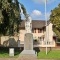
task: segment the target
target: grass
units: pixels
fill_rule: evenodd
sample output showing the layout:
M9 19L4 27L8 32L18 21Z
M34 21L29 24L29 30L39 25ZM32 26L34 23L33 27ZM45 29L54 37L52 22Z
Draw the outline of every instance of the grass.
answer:
M47 56L45 51L38 52L38 57L37 55L38 59L59 59L60 60L60 50L56 50L48 52ZM10 57L9 54L9 49L7 48L4 48L0 49L0 58L9 58ZM18 49L17 51L15 48L14 58L19 56L19 55L21 51Z
M0 58L4 58L3 57L7 58L11 57L9 55L9 53L5 52L1 53L0 54ZM20 53L19 52L15 52L14 57L18 57Z
M3 49L1 50L0 51L0 58L9 58L10 57L9 54L9 48L8 50L4 49ZM18 57L20 53L19 49L18 51L17 49L14 53L14 57Z
M43 51L39 52L38 55L38 59L60 59L60 51L58 50L56 51L52 51L48 52L47 56L45 51Z

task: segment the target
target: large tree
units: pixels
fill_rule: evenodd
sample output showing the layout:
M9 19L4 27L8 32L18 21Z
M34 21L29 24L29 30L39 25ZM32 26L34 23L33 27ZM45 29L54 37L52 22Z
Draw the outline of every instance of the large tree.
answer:
M53 25L53 30L56 34L58 37L59 39L60 37L60 4L51 11L50 20Z
M21 21L21 17L20 12L21 14L21 9L23 10L24 15L26 16L26 10L22 4L17 1L19 0L0 0L0 34L7 35L5 34L10 35L15 35L13 34L19 31L19 26ZM21 8L20 10L19 3L21 6Z
M14 35L14 34L19 32L19 27L21 20L21 13L20 15L21 11L22 8L23 12L23 13L26 17L26 10L23 4L19 3L18 0L0 0L0 39L2 35L8 35L10 36ZM1 39L0 41L1 43ZM19 4L20 4L20 5L19 6Z

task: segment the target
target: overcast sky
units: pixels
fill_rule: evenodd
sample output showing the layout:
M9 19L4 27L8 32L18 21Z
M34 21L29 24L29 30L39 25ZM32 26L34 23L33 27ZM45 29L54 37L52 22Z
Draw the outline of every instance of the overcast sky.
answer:
M27 13L31 16L33 20L44 20L45 18L44 14L45 16L45 5L44 4L45 0L19 0L20 4L21 2L25 7L27 11ZM56 7L57 7L60 2L60 0L47 0L47 17L49 20L49 16L51 12L51 10L52 10Z

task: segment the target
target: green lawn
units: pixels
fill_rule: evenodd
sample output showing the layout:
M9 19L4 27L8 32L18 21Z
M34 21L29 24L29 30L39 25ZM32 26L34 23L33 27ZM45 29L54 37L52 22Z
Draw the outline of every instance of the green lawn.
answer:
M10 53L4 52L0 52L0 58L4 58L2 57L6 58L10 57L9 54ZM15 52L14 57L18 57L20 53L19 52Z
M9 50L3 49L1 50L0 51L0 58L4 58L2 57L6 58L10 57L9 54ZM18 57L20 53L20 51L18 50L14 52L14 57Z
M48 52L47 56L45 51L43 51L39 52L37 57L39 58L37 59L60 59L60 51L59 50L53 51ZM0 49L0 58L8 58L9 56L9 49L6 50L5 47L4 49ZM15 50L14 57L18 57L21 51L19 50Z
M38 55L38 59L52 59L50 58L55 59L60 59L60 51L59 50L57 51L52 51L48 52L47 56L45 51L43 51L39 52Z

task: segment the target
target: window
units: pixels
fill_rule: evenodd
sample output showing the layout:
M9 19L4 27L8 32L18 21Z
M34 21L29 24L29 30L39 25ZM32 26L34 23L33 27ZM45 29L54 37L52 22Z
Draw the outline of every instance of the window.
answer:
M42 33L42 29L38 28L38 33Z
M41 41L44 41L44 37L39 37L37 38Z
M40 37L40 41L42 41L42 37Z
M36 33L36 27L34 30L34 33Z
M43 38L39 37L37 38L40 40Z
M36 33L36 28L32 29L32 32L35 33Z
M44 36L43 39L44 41Z

